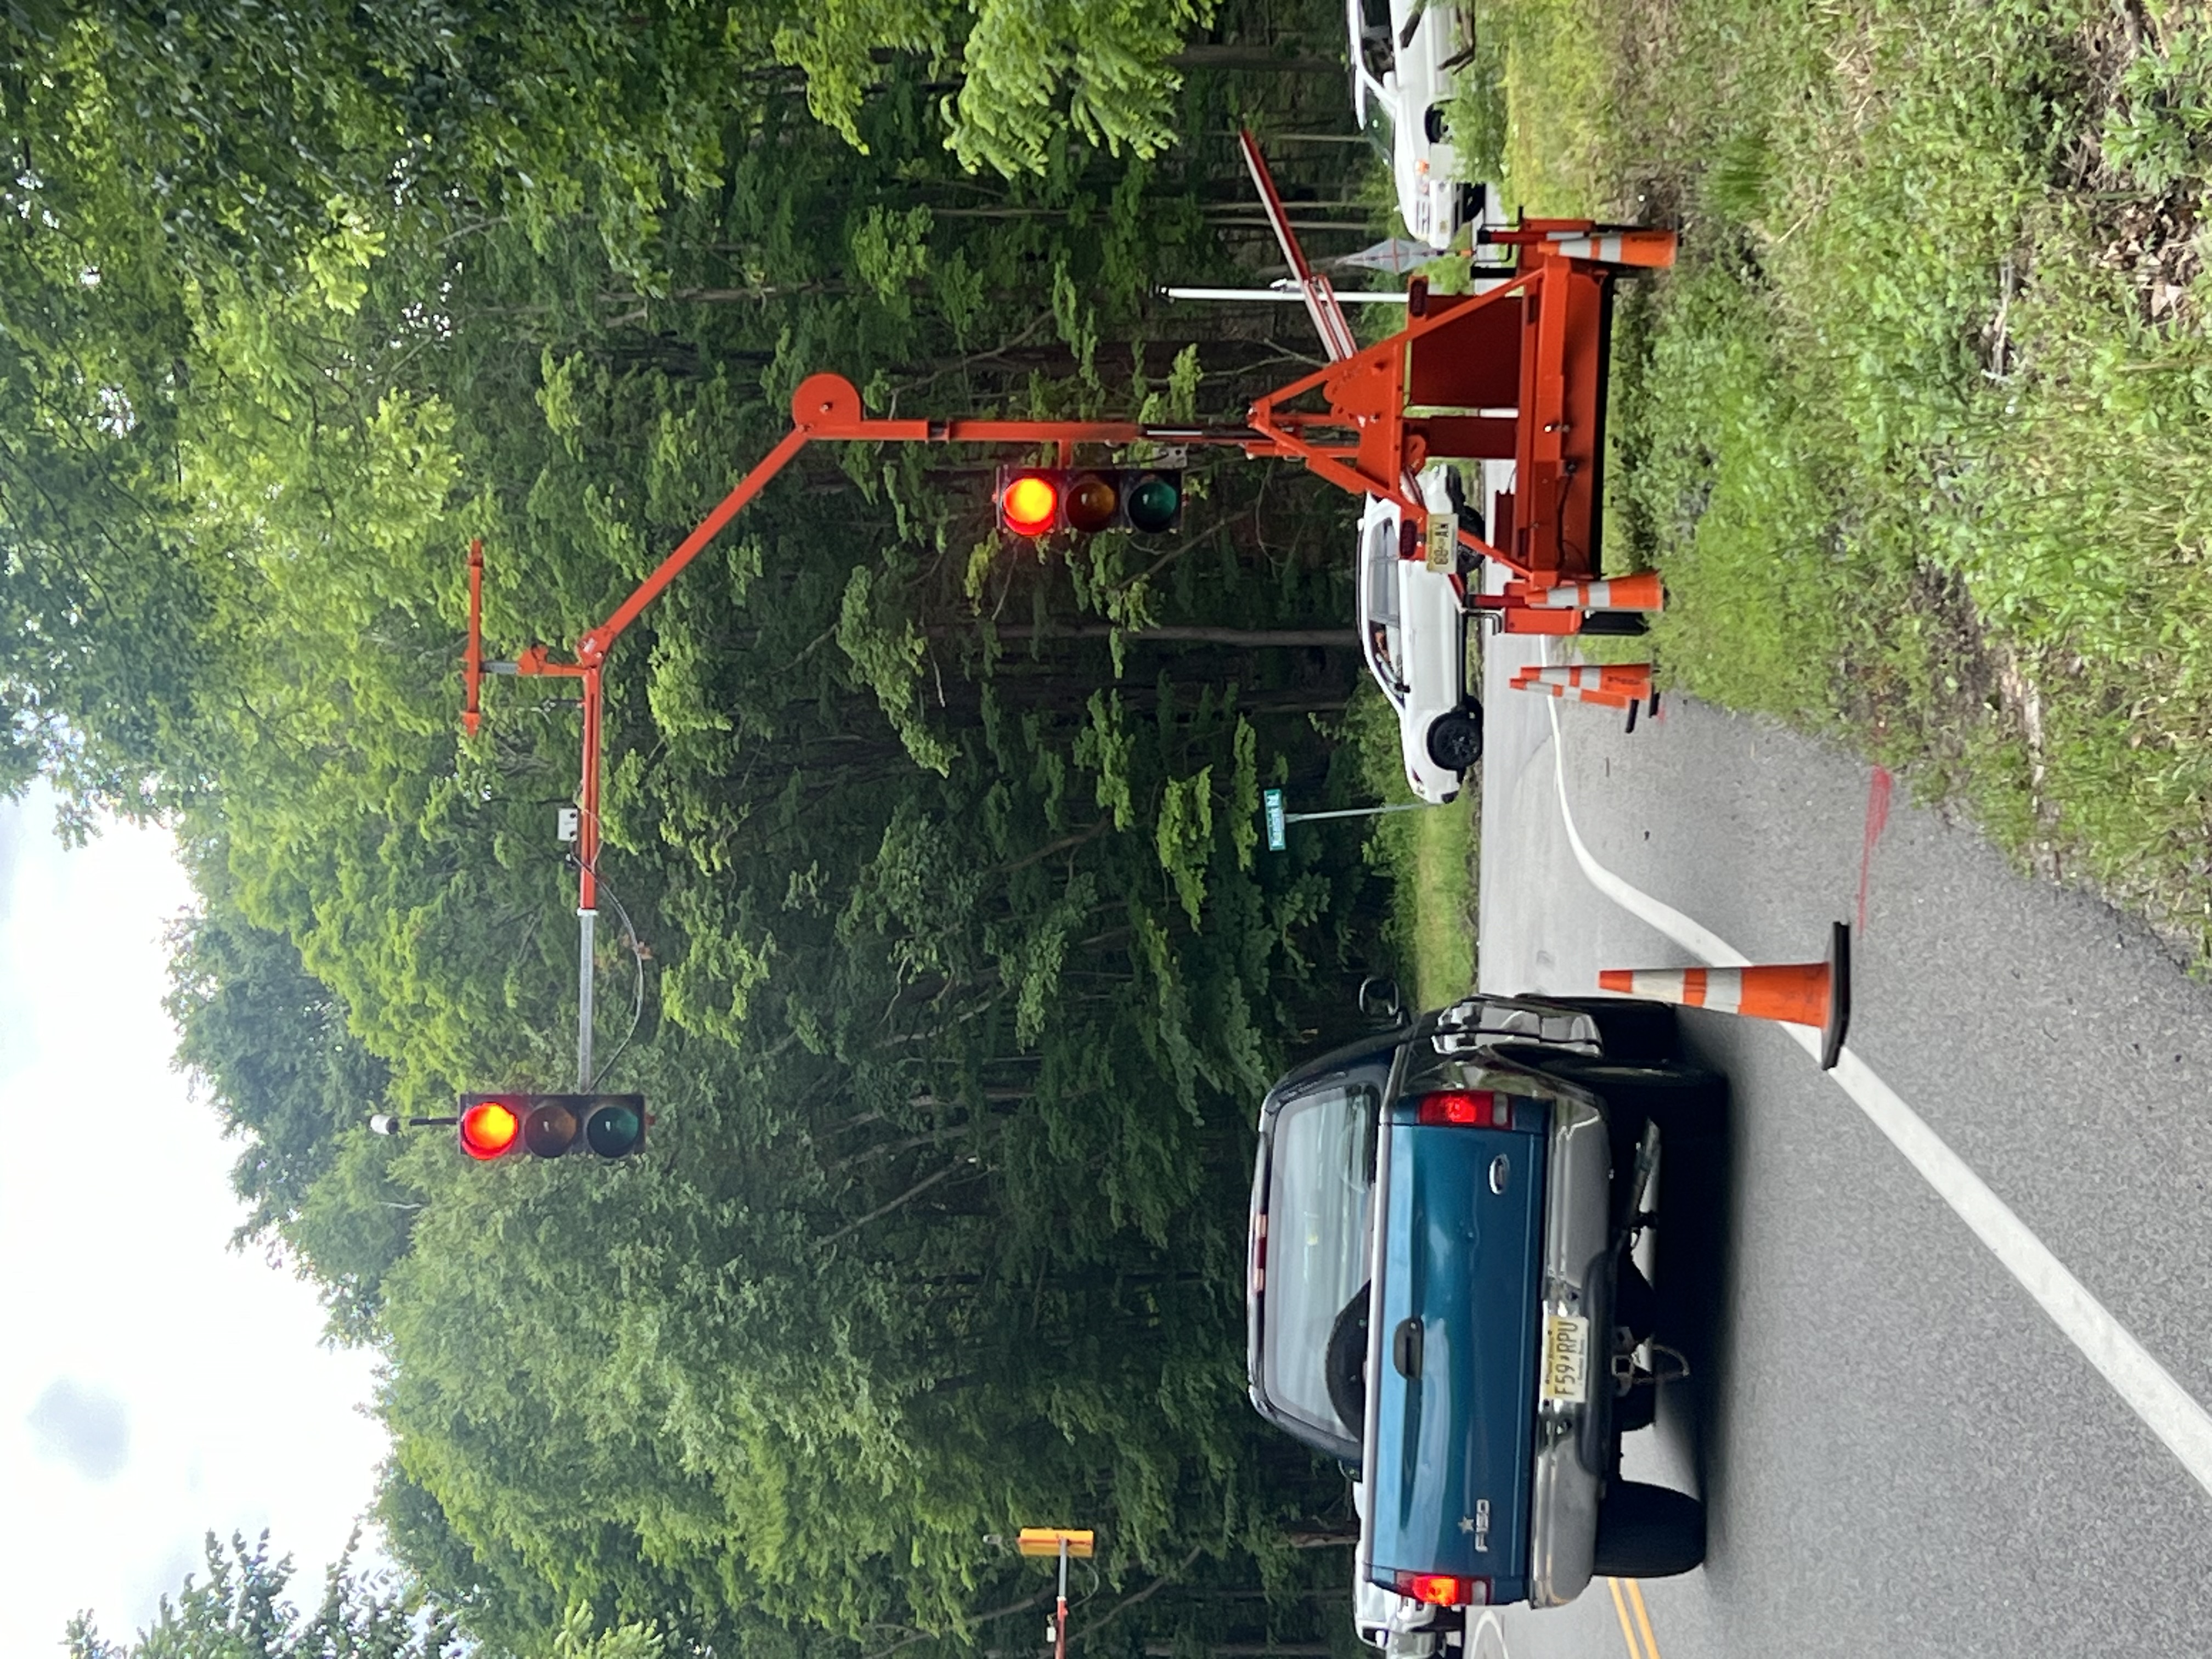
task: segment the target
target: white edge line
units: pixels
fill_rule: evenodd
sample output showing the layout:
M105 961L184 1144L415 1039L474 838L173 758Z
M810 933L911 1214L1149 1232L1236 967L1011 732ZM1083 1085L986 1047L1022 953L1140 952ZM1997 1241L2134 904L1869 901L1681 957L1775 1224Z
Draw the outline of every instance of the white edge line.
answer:
M1848 1046L1830 1075L1960 1218L2206 1492L2212 1495L2212 1414L2103 1306L1988 1185ZM1750 960L1694 920L1637 889L1596 861L1579 836L1569 806L1556 702L1547 706L1551 719L1557 798L1571 848L1584 874L1604 896L1711 966L1741 966ZM1786 1024L1784 1030L1809 1055L1818 1058L1820 1036L1804 1028Z

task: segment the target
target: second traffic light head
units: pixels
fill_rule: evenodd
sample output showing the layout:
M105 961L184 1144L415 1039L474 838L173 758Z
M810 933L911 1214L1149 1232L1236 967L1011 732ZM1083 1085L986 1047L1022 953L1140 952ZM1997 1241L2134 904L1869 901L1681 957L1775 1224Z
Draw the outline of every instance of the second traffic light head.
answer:
M580 1143L603 1159L618 1159L641 1150L648 1121L643 1096L634 1094L465 1094L460 1097L458 1123L460 1148L473 1158L488 1161L521 1152L538 1158L560 1158Z
M1180 525L1183 491L1182 471L1170 468L1000 468L994 497L1001 528L1024 538L1036 538L1062 530L1085 535L1115 529L1156 534L1175 529Z

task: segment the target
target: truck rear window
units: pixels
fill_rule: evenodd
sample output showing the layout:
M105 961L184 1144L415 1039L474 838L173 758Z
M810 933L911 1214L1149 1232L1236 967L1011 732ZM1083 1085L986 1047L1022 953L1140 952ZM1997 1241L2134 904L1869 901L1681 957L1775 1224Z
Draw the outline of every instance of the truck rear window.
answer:
M1276 1117L1268 1177L1267 1261L1261 1354L1266 1391L1273 1404L1332 1436L1348 1434L1329 1402L1322 1360L1334 1322L1365 1280L1375 1115L1373 1092L1364 1088L1338 1088L1317 1091L1284 1105Z

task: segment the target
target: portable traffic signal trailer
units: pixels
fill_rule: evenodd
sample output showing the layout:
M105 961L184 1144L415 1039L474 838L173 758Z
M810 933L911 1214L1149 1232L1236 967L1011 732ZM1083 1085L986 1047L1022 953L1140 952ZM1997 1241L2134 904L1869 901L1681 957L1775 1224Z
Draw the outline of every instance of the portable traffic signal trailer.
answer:
M765 485L812 441L1051 446L1058 467L1023 469L1001 478L994 500L1003 522L1023 535L1115 526L1144 529L1135 490L1144 478L1169 483L1175 498L1158 526L1170 528L1182 511L1181 477L1174 469L1074 468L1076 446L1234 447L1249 458L1294 460L1355 495L1393 500L1407 528L1404 557L1424 557L1431 526L1415 476L1431 459L1512 459L1516 480L1482 537L1455 523L1438 526L1436 551L1449 556L1454 544L1503 565L1514 577L1502 594L1468 593L1462 574L1451 572L1469 606L1497 611L1504 632L1562 635L1580 631L1584 611L1550 602L1551 589L1597 580L1612 283L1618 271L1671 265L1676 242L1673 232L1602 227L1591 221L1544 219L1481 233L1486 242L1516 249L1516 264L1482 295L1437 295L1418 277L1408 290L1407 326L1381 343L1359 349L1328 282L1305 261L1252 135L1240 136L1246 159L1331 363L1253 402L1243 426L1171 426L1132 422L869 417L852 382L830 372L807 377L793 394L792 428L604 622L579 638L570 663L535 645L509 662L487 662L481 653L481 546L471 544L464 729L478 731L480 679L485 672L572 678L580 683L583 731L576 858L579 872L579 1089L592 1088L592 958L600 840L601 665L617 639ZM1099 483L1112 497L1070 512L1071 492Z

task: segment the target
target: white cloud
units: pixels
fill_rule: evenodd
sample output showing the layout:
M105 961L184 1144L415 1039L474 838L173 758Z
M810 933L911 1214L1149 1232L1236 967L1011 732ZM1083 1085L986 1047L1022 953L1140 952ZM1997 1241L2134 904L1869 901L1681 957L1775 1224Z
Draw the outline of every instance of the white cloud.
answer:
M123 1401L103 1390L64 1376L51 1382L25 1416L37 1449L48 1458L67 1464L86 1480L100 1483L114 1479L129 1464L131 1449L130 1413Z

